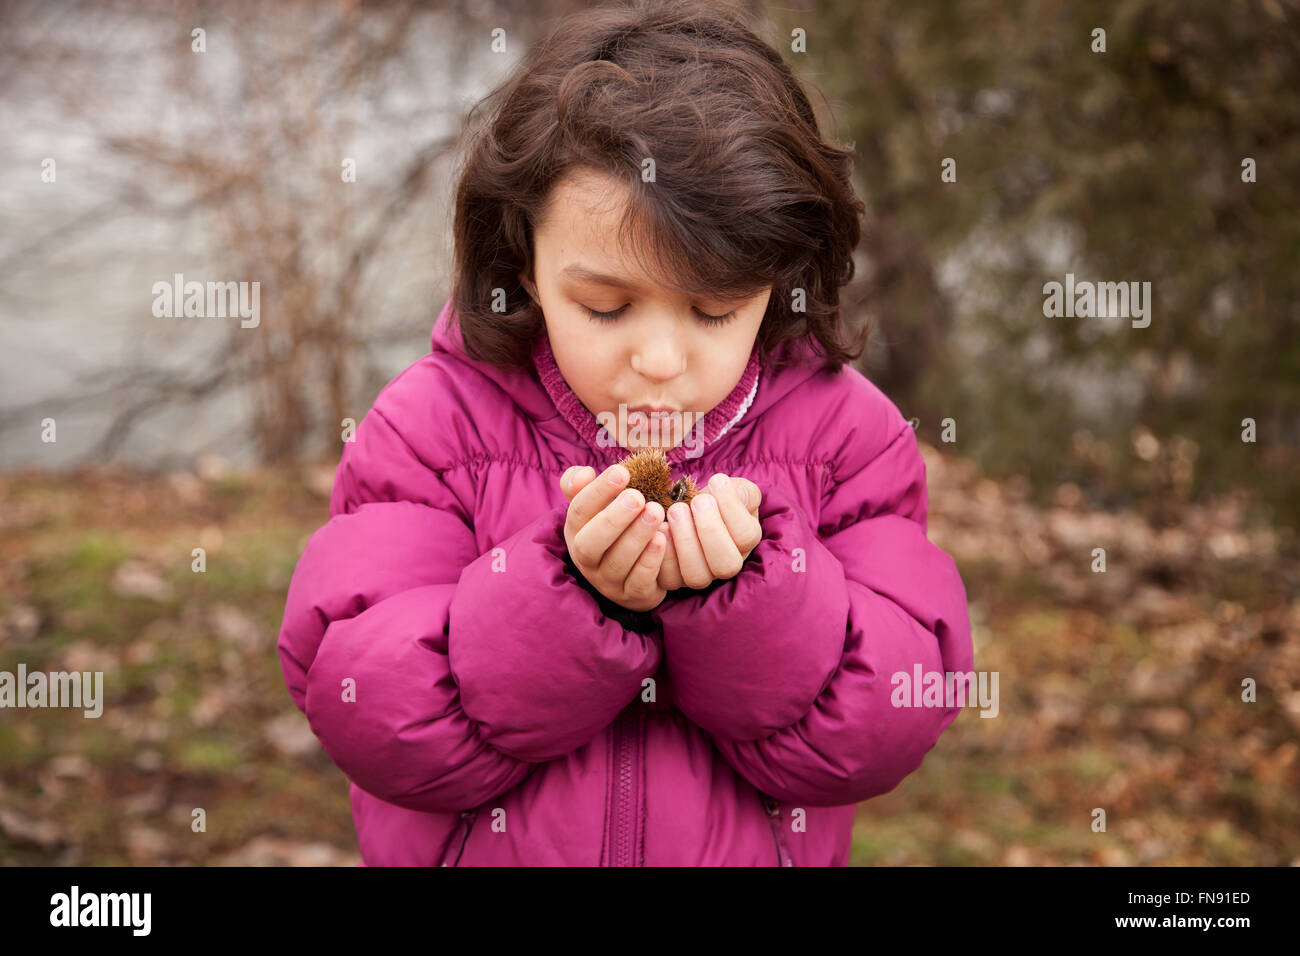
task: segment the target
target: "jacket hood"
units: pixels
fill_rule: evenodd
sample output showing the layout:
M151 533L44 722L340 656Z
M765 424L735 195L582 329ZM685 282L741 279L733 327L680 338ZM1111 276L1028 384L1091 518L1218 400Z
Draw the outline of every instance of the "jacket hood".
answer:
M548 342L540 341L533 348L534 366L526 370L514 367L504 367L477 360L466 354L460 332L460 317L449 298L435 321L431 335L432 352L443 352L489 379L509 395L523 412L538 423L564 417L590 444L594 443L593 435L600 427L594 415L581 404L555 369L551 377L552 386L548 388L537 365L545 370L553 367ZM777 356L791 359L790 363L778 369L759 366L757 344L745 373L731 395L703 420L712 429L706 444L721 436L732 421L756 419L809 379L822 372L821 359L805 338L783 344ZM685 454L685 445L680 445L666 455L674 463ZM627 453L622 449L613 449L608 456L615 460Z

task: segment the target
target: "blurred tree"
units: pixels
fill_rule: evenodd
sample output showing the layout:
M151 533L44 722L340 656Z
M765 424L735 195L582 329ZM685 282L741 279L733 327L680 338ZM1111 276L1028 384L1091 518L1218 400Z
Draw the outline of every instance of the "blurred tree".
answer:
M36 4L0 6L0 80L27 80L47 101L56 126L83 134L77 157L112 181L109 198L98 208L75 202L32 234L12 233L0 245L0 284L7 294L31 283L28 271L63 286L95 277L58 270L53 259L73 236L94 238L105 259L120 255L113 232L153 221L167 228L193 217L205 242L160 256L155 278L169 281L185 261L206 260L218 278L259 282L263 322L253 331L232 323L224 340L196 361L177 362L174 347L143 331L127 359L117 364L108 356L65 393L36 395L0 409L0 429L34 434L31 419L96 407L110 416L82 460L99 463L114 458L155 413L178 405L248 399L248 431L227 437L230 451L248 443L262 462L292 462L325 449L336 455L343 419L360 420L392 370L382 366L365 381L371 349L395 342L410 343L416 355L443 300L426 294L415 317L384 315L391 291L398 283L444 284L431 260L424 271L404 267L425 245L437 246L451 163L466 112L448 91L474 60L490 58L493 27L508 26L508 56L500 56L502 69L535 39L545 20L577 6L568 0L521 5L504 0L436 0L365 5L349 0L327 5L226 0L199 8L180 3L143 5L114 0L45 11ZM124 73L137 78L143 119L121 116L119 90ZM148 316L151 281L125 309ZM371 156L362 176L346 179L345 160ZM446 86L430 89L422 68L431 62ZM201 57L190 30L204 25Z
M766 7L784 56L830 97L840 139L856 143L858 176L869 208L863 276L846 301L873 323L875 339L865 370L936 440L942 417L955 418L958 450L975 455L996 474L1024 473L1043 491L1071 479L1118 497L1144 493L1158 517L1164 502L1240 483L1254 486L1291 525L1300 514L1300 215L1300 4L1292 0L1121 0L1084 4L1045 0L975 0L958 4L912 0L819 0ZM1046 318L1043 283L1063 280L1069 271L1080 281L1151 281L1153 305L1148 329L1118 318ZM807 56L792 52L788 38L797 26L807 33ZM1258 444L1242 443L1242 419L1258 422ZM956 182L941 182L941 161L956 162ZM1254 159L1257 182L1243 182L1243 160ZM1105 30L1105 52L1093 52L1097 28Z

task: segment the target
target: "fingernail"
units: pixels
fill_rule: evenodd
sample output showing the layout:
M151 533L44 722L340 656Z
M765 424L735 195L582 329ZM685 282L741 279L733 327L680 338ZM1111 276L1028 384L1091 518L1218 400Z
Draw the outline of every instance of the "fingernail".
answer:
M696 506L699 511L711 511L715 506L715 501L711 495L701 494L692 499L692 504Z
M710 485L718 489L725 489L729 483L727 476L724 474L721 473L714 475L710 482Z
M630 476L626 468L620 465L615 465L610 468L606 475L606 480L613 486L619 486L630 480Z
M641 507L641 503L639 500L639 493L630 489L620 494L620 500L624 507L631 511L638 511Z
M661 520L656 514L654 509L648 503L641 515L641 520L648 524L656 524Z
M671 522L679 523L686 519L688 506L684 505L674 504L669 510L668 515Z

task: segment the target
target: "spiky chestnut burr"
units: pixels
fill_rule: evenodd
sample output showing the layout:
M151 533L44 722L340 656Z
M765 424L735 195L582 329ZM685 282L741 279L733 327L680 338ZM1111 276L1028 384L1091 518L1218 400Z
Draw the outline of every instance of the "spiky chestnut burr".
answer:
M629 487L639 490L647 501L658 501L665 511L675 502L689 502L700 492L690 475L673 482L669 464L661 449L655 448L644 448L618 462L628 469L630 476Z

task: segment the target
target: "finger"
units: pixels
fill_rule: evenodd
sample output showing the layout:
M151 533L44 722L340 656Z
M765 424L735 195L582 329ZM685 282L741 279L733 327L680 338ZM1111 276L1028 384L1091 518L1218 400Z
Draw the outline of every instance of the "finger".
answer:
M756 484L748 479L737 476L729 476L730 483L734 486L740 486L736 489L738 495L744 503L747 510L757 518L762 499L762 492Z
M562 475L560 481L561 489L568 500L572 501L573 497L587 485L596 475L595 470L589 466L570 466Z
M650 541L645 545L624 582L624 592L628 597L649 598L661 589L657 578L666 549L666 541L664 533L656 528Z
M665 554L659 577L660 584L666 591L678 589L685 586L681 574L676 555L676 550L673 544L669 521L661 523L661 530L665 536Z
M665 552L659 575L660 586L667 590L674 590L684 586L677 560L675 548L673 548L669 521L663 521L659 530L665 535Z
M646 505L606 551L597 568L599 574L613 581L624 582L641 555L646 545L657 531L663 519L662 505L652 501ZM617 502L612 510L621 508L621 504Z
M696 532L710 570L711 578L730 578L739 573L742 561L739 551L722 518L717 500L711 493L705 492L696 496L690 503Z
M676 559L684 585L694 588L703 588L713 580L703 550L695 532L691 505L681 502L676 502L668 510L671 540L675 549Z
M604 562L606 554L624 532L630 528L642 512L645 502L643 495L636 489L629 488L623 490L614 501L595 516L574 536L571 553L576 561L584 562L589 567L598 567ZM635 552L627 560L617 579L622 581L635 558Z
M596 479L599 475L595 468L586 465L573 467L569 473L569 480L567 493L570 499Z
M565 533L568 540L573 540L583 530L593 517L603 511L630 481L630 474L623 465L612 465L602 475L590 482L574 495L566 516Z
M746 506L747 493L741 479L731 478L723 473L718 473L711 478L708 487L711 494L716 498L722 520L743 561L761 539L762 533L761 525Z

